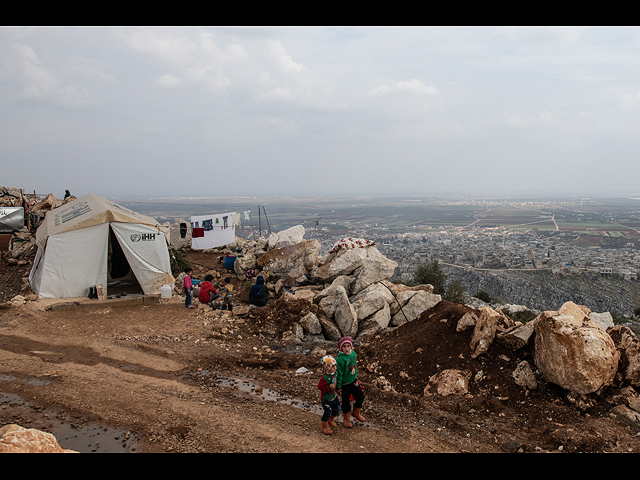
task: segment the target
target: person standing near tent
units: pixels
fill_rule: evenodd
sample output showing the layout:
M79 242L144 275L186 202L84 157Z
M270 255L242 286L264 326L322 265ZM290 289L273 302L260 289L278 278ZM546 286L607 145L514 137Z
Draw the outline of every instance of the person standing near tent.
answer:
M191 272L194 270L190 267L186 267L184 271L185 274L183 282L185 297L185 308L196 308L192 304L192 294L193 286L191 276Z

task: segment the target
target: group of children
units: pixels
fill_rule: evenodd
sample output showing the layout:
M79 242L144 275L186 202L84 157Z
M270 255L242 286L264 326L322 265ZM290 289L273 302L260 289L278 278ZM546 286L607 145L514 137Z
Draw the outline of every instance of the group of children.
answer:
M335 418L342 412L343 425L348 428L352 428L351 416L360 422L364 422L365 418L361 415L361 411L364 399L364 392L361 384L357 377L357 357L351 337L345 336L339 340L337 359L330 355L322 356L323 375L318 384L318 388L321 392L321 403L323 410L323 414L321 418L321 431L328 435L333 433L330 427L336 427ZM224 292L219 293L212 282L213 276L208 274L200 287L199 302L208 304L223 295L225 305L230 305L232 294L232 288L229 277L225 278ZM184 279L185 308L195 308L192 304L193 283L191 277L192 268L186 267ZM351 411L351 400L355 402Z
M361 411L364 399L364 391L357 377L357 368L356 364L357 356L353 346L353 340L349 337L342 337L338 343L338 352L337 359L330 355L324 356L321 360L324 373L318 384L318 388L321 392L321 403L323 410L323 414L321 418L321 431L328 435L333 433L330 427L336 427L335 419L342 411L343 425L348 428L354 427L350 416L363 423L366 419L361 415ZM351 400L355 402L351 413Z
M222 297L222 309L232 310L232 294L233 288L230 277L225 277L224 284L219 294L213 282L214 276L208 273L200 286L198 300L202 303L211 305L213 301ZM191 276L193 270L190 266L184 269L184 274L183 284L185 296L185 307L190 309L195 308L192 303L193 282Z

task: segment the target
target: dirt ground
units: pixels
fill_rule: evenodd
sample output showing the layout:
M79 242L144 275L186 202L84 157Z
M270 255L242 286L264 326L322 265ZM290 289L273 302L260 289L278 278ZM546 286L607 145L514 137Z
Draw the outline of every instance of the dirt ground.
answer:
M180 296L147 305L111 306L62 311L46 310L46 301L29 302L21 307L0 307L0 426L12 423L55 433L62 446L80 451L251 453L330 452L412 453L417 452L640 452L638 429L613 416L605 394L598 398L597 406L584 412L575 407L558 387L542 383L536 390L526 391L516 385L510 374L522 359L532 360L532 351L511 352L494 345L488 354L472 361L469 349L471 332L455 332L456 321L471 307L442 301L415 321L356 346L359 373L366 395L363 412L367 422L348 429L339 423L330 437L320 432L319 392L316 387L320 377L319 360L323 352L337 354L334 343L307 343L293 345L282 342L282 333L314 306L302 301L286 303L273 299L267 306L244 315L202 307L186 310ZM468 396L422 396L430 377L444 368L470 369L474 375ZM3 259L0 271L0 301L2 305L20 291L30 266L7 265ZM111 443L105 440L98 449L95 433L86 435L86 443L65 444L69 431L85 432L87 425L113 436ZM227 275L216 257L190 253L189 260L208 267L194 265L196 278L212 267ZM374 383L382 375L393 385L394 391L385 391ZM239 290L241 278L232 279Z

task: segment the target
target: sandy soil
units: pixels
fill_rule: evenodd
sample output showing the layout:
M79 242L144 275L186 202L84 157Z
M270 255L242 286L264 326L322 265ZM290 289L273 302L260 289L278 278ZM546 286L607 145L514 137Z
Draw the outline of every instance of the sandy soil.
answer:
M108 431L127 432L121 449L137 452L519 452L640 452L638 429L614 417L604 396L590 411L580 411L553 385L542 384L538 389L526 392L514 383L510 373L522 359L531 359L531 351L512 352L493 347L489 354L473 361L469 354L470 333L455 333L456 321L471 307L442 302L417 320L355 347L359 357L359 375L365 387L364 423L348 429L339 423L330 437L320 432L319 393L316 386L320 377L319 360L323 352L337 354L334 343L290 345L282 342L282 332L314 306L302 301L286 304L272 299L269 305L244 315L202 307L187 311L180 296L149 305L107 306L79 310L49 311L43 301L29 302L20 307L0 308L0 426L13 423L54 433L68 426L98 425ZM465 368L485 374L480 382L473 382L468 396L422 396L429 377L443 368ZM21 283L30 266L16 267L3 262L0 277L0 301L4 302L21 289ZM191 254L190 261L219 268L217 259ZM389 392L375 386L374 381L382 375L391 382L395 391ZM209 268L199 267L195 273L202 274Z

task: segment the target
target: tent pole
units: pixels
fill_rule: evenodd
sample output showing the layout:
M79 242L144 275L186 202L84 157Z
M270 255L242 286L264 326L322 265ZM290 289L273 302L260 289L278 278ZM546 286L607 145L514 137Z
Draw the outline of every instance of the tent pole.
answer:
M255 239L255 233L252 221L251 211L249 209L249 215L252 228L253 240L255 241L256 237Z
M266 215L266 210L263 205L262 207L265 215L265 219L266 219L269 230L270 235L271 233L271 231L270 226L268 220L267 213Z

